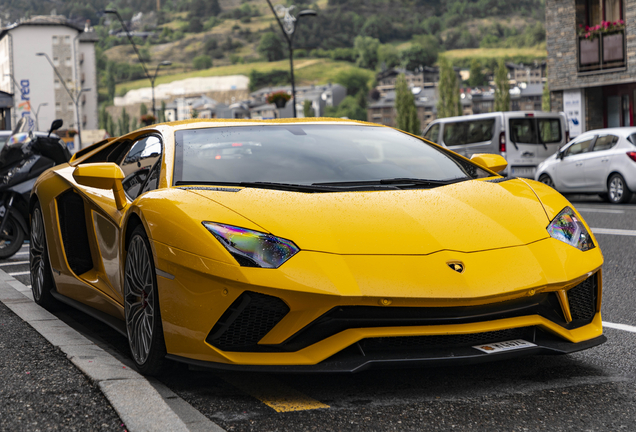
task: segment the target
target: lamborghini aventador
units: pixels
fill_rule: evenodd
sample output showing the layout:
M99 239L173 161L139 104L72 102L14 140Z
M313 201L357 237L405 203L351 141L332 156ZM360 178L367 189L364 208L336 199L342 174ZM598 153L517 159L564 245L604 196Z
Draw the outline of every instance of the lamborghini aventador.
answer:
M537 181L498 176L507 163L500 155L474 155L472 161L424 139L388 127L345 120L305 119L272 121L196 120L154 125L79 151L68 163L49 169L37 180L30 200L32 292L37 303L45 307L61 300L109 324L128 338L132 358L142 374L157 374L169 360L227 369L286 371L357 371L376 366L419 366L487 361L531 354L565 354L604 343L600 312L603 257L593 234L573 205L551 188Z

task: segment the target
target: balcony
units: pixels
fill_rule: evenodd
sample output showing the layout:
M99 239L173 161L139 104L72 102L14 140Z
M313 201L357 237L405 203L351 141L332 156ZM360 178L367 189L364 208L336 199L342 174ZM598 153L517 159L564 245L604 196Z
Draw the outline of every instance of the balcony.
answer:
M625 45L625 30L623 29L611 33L601 34L594 38L586 38L583 36L578 36L578 69L579 73L588 72L598 72L615 70L626 66Z

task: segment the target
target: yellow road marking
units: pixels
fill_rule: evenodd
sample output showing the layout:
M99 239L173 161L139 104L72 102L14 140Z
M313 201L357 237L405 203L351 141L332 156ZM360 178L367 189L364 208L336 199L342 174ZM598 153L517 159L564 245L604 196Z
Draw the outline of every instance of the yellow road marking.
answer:
M241 376L237 375L228 375L223 377L224 380L241 391L259 400L273 409L278 412L287 412L329 408L330 407L271 377L266 376L246 375Z

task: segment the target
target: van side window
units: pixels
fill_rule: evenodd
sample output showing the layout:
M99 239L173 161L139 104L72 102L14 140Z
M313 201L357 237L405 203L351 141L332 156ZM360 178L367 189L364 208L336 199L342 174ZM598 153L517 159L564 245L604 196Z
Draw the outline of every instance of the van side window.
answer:
M509 120L510 131L512 141L516 143L531 144L545 144L558 143L562 140L561 121L557 118L539 118L527 117L525 118L514 118Z
M519 119L510 119L510 129L512 141L518 143L523 143L538 144L538 139L536 130L535 126L535 122L533 118L523 118Z
M559 119L542 119L538 118L537 120L540 138L541 138L541 142L548 144L553 143L557 143L561 141L561 123Z
M494 118L490 119L468 121L450 122L445 124L443 136L444 142L448 147L475 143L493 140L495 120Z
M425 135L425 138L432 142L437 143L437 142L439 138L439 128L440 128L439 124L434 124L427 132Z

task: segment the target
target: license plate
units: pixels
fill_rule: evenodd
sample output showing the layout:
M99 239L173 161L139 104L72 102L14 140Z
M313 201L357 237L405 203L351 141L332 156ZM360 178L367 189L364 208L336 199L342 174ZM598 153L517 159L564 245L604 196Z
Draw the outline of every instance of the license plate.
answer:
M482 345L474 346L472 347L474 348L488 354L519 349L533 347L537 346L536 344L520 339L516 339L518 340L513 340Z
M515 176L530 177L534 177L536 169L535 167L513 167L512 170L512 175Z

